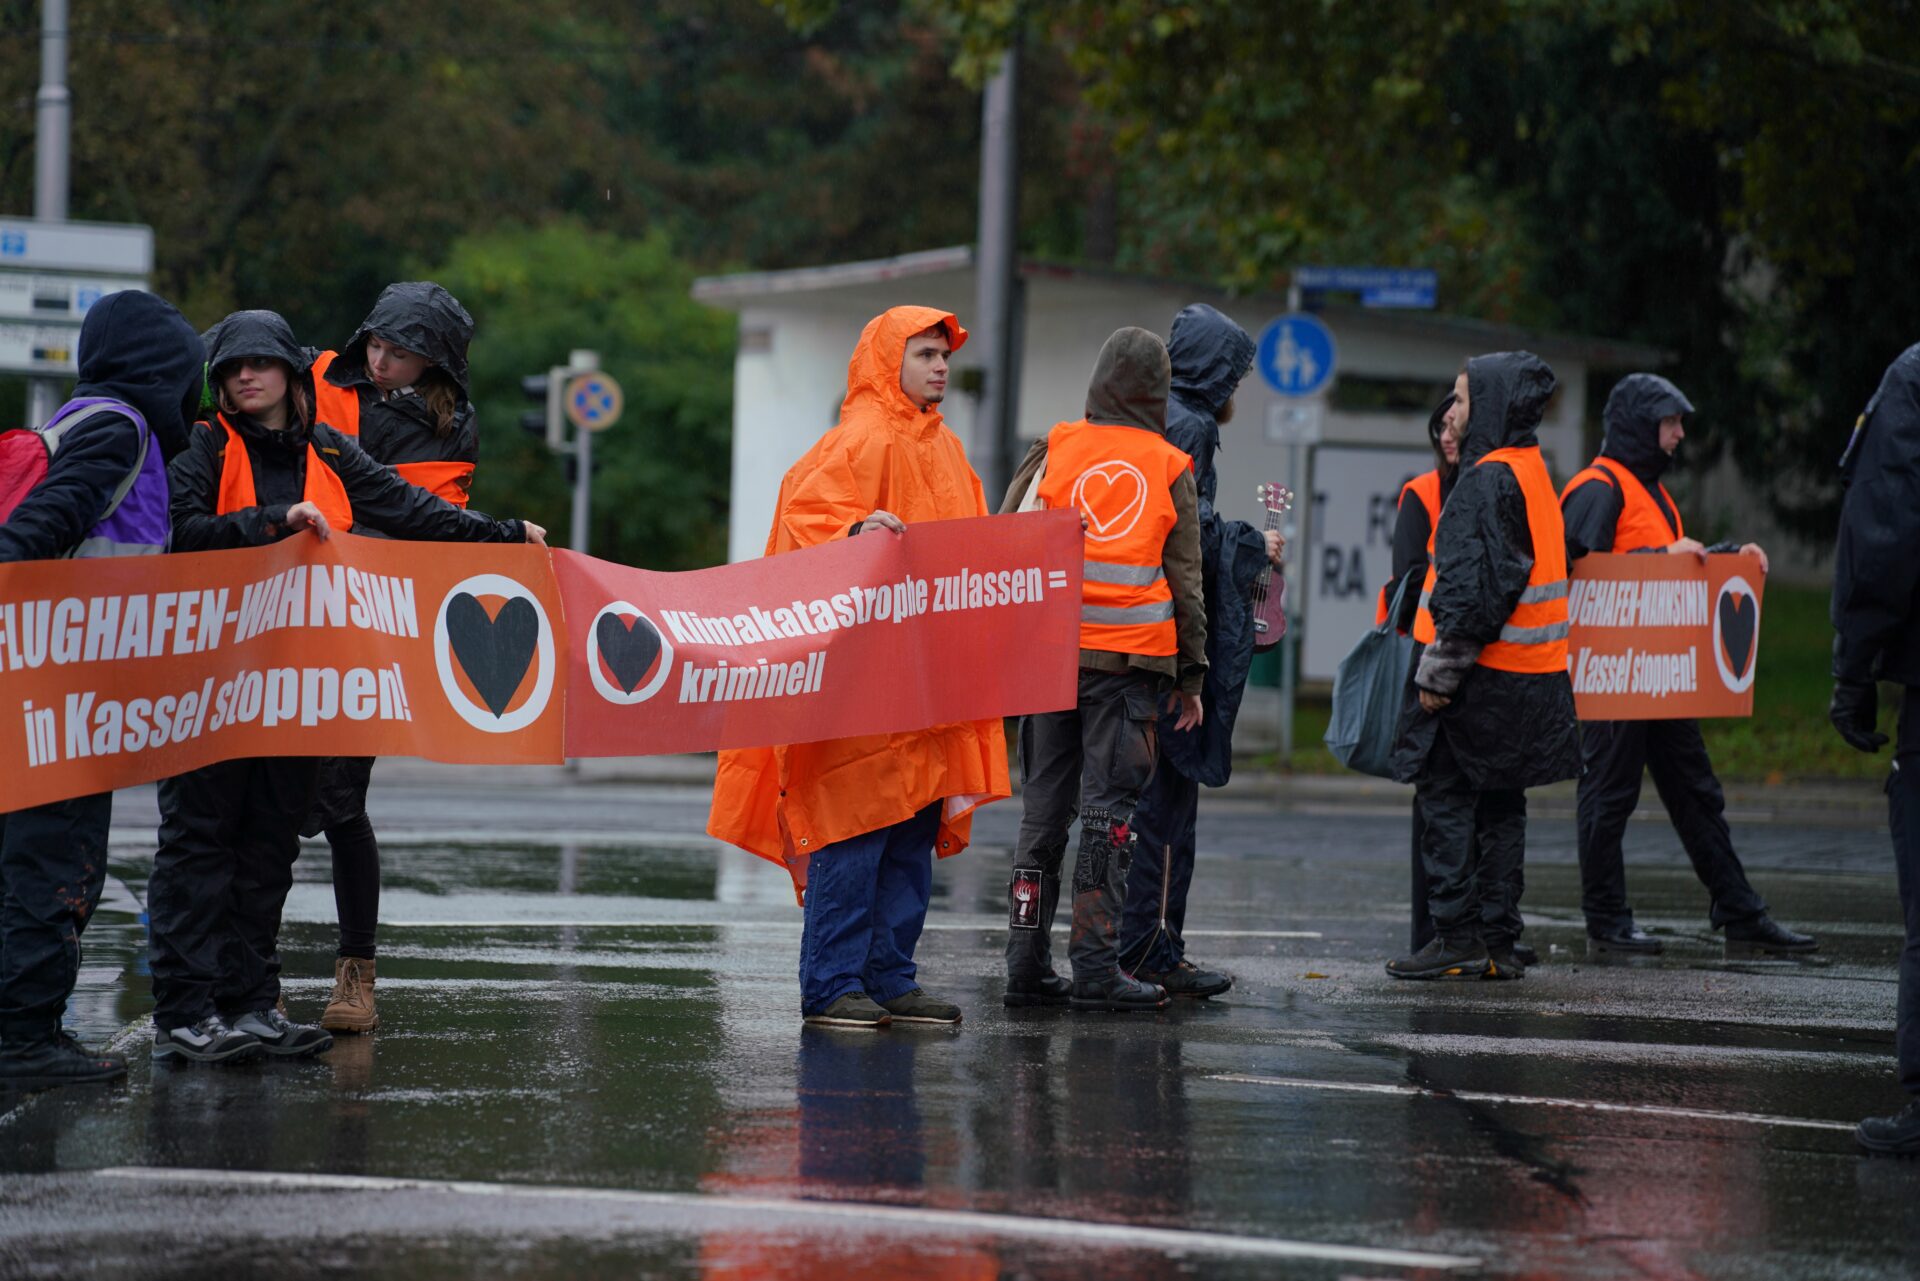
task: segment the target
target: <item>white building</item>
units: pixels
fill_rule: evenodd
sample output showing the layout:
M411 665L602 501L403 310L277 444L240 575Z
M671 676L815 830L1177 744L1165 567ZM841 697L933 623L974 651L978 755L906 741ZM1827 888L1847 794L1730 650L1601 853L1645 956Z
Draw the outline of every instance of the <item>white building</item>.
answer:
M1551 363L1561 383L1540 438L1551 467L1563 479L1584 464L1594 443L1583 423L1590 370L1613 374L1660 365L1666 354L1641 345L1526 330L1426 312L1330 307L1318 311L1338 343L1338 372L1325 411L1321 442L1295 473L1289 447L1268 438L1269 407L1283 401L1254 374L1242 385L1234 419L1223 431L1218 508L1225 516L1261 523L1256 484L1275 480L1300 492L1289 568L1291 605L1308 613L1302 672L1309 679L1327 678L1355 636L1373 621L1373 594L1388 577L1393 500L1404 477L1431 466L1425 422L1467 356L1495 350L1529 349ZM740 344L736 362L729 557L736 560L760 555L781 476L806 447L837 419L848 359L864 323L890 306L913 303L953 310L968 327L976 290L972 248L963 246L874 261L704 278L694 284L694 298L739 312ZM1017 426L1023 441L1043 436L1055 423L1082 417L1088 379L1103 341L1118 327L1135 325L1165 334L1179 308L1193 302L1211 303L1255 336L1287 307L1276 295L1230 296L1211 287L1027 260L1019 267L1025 295ZM993 443L974 439L976 403L967 391L976 345L957 354L944 415L985 474Z

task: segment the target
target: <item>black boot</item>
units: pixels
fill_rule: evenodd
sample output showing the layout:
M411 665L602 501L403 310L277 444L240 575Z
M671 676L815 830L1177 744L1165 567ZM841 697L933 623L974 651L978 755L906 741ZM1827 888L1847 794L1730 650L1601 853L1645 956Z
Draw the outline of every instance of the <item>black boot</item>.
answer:
M1389 975L1396 978L1425 980L1458 978L1479 980L1491 966L1488 951L1476 935L1450 940L1443 936L1437 936L1417 953L1389 961L1386 966Z
M1745 921L1729 922L1725 927L1725 955L1730 956L1765 954L1792 955L1810 953L1817 950L1818 942L1813 936L1796 933L1781 926L1763 914Z
M1489 960L1488 968L1482 977L1488 980L1522 980L1526 973L1526 963L1520 959L1518 945L1487 948Z
M1057 873L1049 874L1038 868L1015 868L1009 888L1009 937L1007 947L1007 984L1002 1004L1011 1007L1067 1005L1072 985L1053 970L1050 951L1050 932L1057 910L1061 884Z
M1124 1012L1161 1009L1169 1002L1165 989L1156 984L1144 983L1117 969L1111 976L1103 979L1084 980L1076 979L1071 987L1071 1007L1076 1010L1098 1010Z
M21 1043L10 1040L0 1049L0 1089L34 1089L80 1083L110 1081L124 1076L128 1068L122 1056L89 1051L69 1033L62 1031L50 1037Z
M1920 1098L1915 1098L1900 1112L1890 1116L1866 1118L1855 1130L1856 1141L1862 1149L1872 1154L1906 1157L1920 1157Z

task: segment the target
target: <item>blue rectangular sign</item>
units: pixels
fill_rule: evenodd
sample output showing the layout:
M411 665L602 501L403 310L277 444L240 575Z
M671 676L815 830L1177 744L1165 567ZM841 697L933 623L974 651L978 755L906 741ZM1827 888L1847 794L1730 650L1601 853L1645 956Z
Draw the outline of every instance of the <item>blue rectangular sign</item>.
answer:
M1432 308L1437 300L1437 273L1430 269L1307 266L1294 269L1292 282L1298 289L1358 293L1364 306L1383 307Z

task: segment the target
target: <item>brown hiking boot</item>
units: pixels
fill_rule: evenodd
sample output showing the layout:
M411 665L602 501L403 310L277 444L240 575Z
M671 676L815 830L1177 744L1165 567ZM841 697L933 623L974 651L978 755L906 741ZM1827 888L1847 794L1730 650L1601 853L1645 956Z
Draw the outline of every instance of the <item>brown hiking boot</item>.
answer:
M320 1026L328 1031L352 1033L372 1032L380 1023L375 1008L375 962L370 959L344 957L337 958L334 990L320 1020Z

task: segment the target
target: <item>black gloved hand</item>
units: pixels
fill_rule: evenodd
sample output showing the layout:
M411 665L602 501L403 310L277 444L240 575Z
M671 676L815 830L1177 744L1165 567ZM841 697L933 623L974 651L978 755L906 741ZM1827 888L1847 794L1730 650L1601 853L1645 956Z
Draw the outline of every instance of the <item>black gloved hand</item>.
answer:
M1872 682L1846 681L1836 680L1829 710L1830 719L1846 742L1859 751L1873 753L1888 743L1888 736L1876 731L1877 709L1877 685Z

